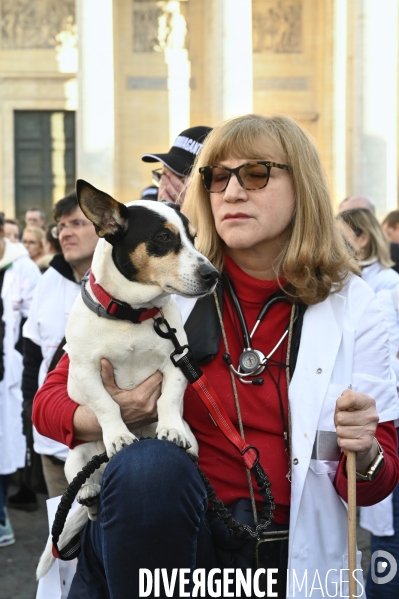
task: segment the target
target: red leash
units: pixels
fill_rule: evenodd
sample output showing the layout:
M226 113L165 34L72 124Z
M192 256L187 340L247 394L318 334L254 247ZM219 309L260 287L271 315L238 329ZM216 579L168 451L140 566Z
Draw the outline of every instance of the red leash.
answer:
M216 392L200 368L188 344L182 347L179 343L175 334L176 330L170 327L169 323L165 320L158 318L154 322L154 329L159 336L170 339L175 346L175 350L170 356L173 363L176 367L180 367L187 380L193 387L197 394L205 405L212 419L229 441L236 447L243 459L246 468L251 470L259 461L259 451L255 447L250 445L243 439L234 426L229 417ZM167 331L161 330L160 324L166 325ZM174 356L181 356L177 358Z

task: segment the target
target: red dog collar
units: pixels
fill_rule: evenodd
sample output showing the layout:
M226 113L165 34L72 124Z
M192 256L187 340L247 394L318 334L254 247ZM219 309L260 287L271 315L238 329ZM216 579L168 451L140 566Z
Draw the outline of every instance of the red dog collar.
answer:
M128 320L134 323L140 323L155 316L162 311L155 307L150 309L144 308L135 309L125 302L115 299L100 285L96 281L91 269L89 270L89 280L92 292L99 303L107 315L119 319ZM82 286L84 285L87 278L87 274L82 281ZM96 309L97 315L102 315Z

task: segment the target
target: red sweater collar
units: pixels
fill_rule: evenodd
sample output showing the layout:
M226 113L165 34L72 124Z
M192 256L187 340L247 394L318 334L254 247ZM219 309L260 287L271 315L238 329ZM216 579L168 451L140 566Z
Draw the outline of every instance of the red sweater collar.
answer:
M236 294L240 301L252 303L257 303L265 301L285 285L286 281L284 277L280 277L273 280L260 280L246 273L235 263L231 257L225 254L224 259L224 263L225 269L229 277L233 284Z

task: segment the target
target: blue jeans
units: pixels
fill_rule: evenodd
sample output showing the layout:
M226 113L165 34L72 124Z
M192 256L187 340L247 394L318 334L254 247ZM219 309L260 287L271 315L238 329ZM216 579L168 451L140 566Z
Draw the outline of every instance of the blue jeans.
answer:
M240 539L234 536L216 516L206 514L208 502L206 490L194 464L184 451L167 441L145 440L126 447L111 460L104 473L97 522L89 522L85 529L82 541L82 550L68 599L131 599L139 596L139 569L174 568L204 568L208 570L215 567L249 568L253 566L254 542ZM249 500L243 500L237 503L235 517L242 522L253 524ZM160 597L165 597L162 584ZM179 595L177 584L174 597Z
M5 522L6 514L5 516L4 508L6 504L7 498L7 494L10 481L10 475L0 475L0 522Z
M383 550L389 552L395 559L398 567L398 571L393 579L385 584L378 584L371 579L371 566L369 570L366 585L366 593L367 599L399 599L399 484L393 492L393 525L395 533L393 536L379 536L371 535L371 554L378 550ZM388 570L382 574L385 575L389 573Z

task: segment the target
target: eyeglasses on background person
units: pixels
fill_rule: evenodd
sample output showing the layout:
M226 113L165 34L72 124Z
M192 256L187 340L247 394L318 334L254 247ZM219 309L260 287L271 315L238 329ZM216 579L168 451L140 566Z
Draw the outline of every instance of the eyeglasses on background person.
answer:
M40 242L36 240L28 240L24 240L23 238L22 243L25 246L29 246L40 245Z
M159 168L151 171L152 175L152 181L158 188L159 186L163 172L163 168Z
M159 187L161 180L162 176L166 173L164 173L164 168L159 168L151 171L152 175L152 182L158 187ZM185 181L185 177L178 175L174 173L181 181Z
M290 166L269 161L252 161L234 168L230 168L220 165L212 165L199 168L203 184L206 190L211 193L219 193L225 191L229 183L232 173L236 176L239 183L245 190L258 190L266 187L270 177L270 172L273 167L292 171Z
M51 233L54 238L58 239L62 231L69 228L74 231L79 230L92 223L89 221L85 221L78 219L74 219L66 223L60 223L52 228Z

